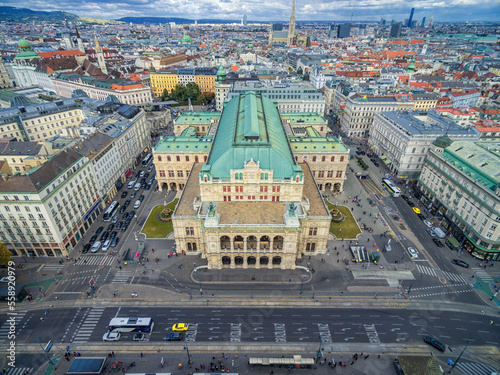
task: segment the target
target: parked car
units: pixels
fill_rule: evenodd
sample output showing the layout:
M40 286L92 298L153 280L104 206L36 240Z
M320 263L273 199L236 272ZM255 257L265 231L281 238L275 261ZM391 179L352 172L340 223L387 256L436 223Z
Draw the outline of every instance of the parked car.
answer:
M128 218L128 219L132 219L134 216L136 212L134 211L136 210L133 210L129 213Z
M401 194L401 198L403 198L403 200L408 201L409 199L409 197L403 194L402 196Z
M424 339L425 342L430 345L442 352L445 352L446 348L444 344L443 344L439 341L429 336L425 336Z
M117 223L115 229L117 229L117 230L121 228L123 224L123 222L121 221Z
M430 228L434 225L429 221L427 220L423 220L424 225L425 225Z
M121 198L125 198L127 196L128 192L126 191L125 191L121 194Z
M97 229L96 234L98 235L105 229L103 228L105 227L101 226Z
M414 248L410 247L408 247L407 250L410 256L410 258L414 259L418 258L418 253Z
M127 207L130 205L131 201L131 199L127 199L124 203L125 204L122 206Z
M456 259L452 259L452 263L468 269L469 268L469 264L461 260Z
M146 190L150 190L152 184L147 184L144 189Z
M107 231L110 232L114 229L115 225L115 223L114 225L113 223L109 225Z
M113 240L117 235L117 231L113 231L110 235L110 240Z
M121 214L123 214L125 212L126 208L125 206L121 206L119 212Z
M84 254L88 253L88 252L90 249L92 245L90 244L92 243L87 243L83 248L82 253Z
M410 207L415 207L415 205L412 201L408 199L407 202L409 206L410 204Z
M151 165L150 165L147 171L150 172L153 170L154 166L153 164Z
M135 198L135 197L137 193L135 191L131 194L130 198Z
M138 200L142 202L144 199L145 198L144 195L140 195L138 199Z
M95 234L90 238L89 243L92 244L97 240L98 235L96 234Z
M444 247L444 245L439 239L435 238L432 239L435 244L439 247Z
M121 229L121 231L126 231L128 228L128 224L124 224Z

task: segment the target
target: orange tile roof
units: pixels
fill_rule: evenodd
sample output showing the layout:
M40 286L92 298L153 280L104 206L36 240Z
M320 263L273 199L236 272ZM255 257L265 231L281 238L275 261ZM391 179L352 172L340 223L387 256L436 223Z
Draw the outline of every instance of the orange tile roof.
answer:
M64 51L59 51L39 52L37 53L40 57L45 58L63 57L78 56L85 56L85 54L78 50L62 50Z

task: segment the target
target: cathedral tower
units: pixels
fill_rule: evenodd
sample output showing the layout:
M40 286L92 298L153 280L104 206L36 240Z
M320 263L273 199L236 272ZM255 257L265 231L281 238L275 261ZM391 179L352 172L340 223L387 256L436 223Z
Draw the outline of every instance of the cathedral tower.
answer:
M95 37L95 49L97 57L99 67L102 72L107 75L108 73L104 58L104 56L102 48L99 44L96 35Z
M78 50L85 54L86 53L85 50L82 40L77 28L76 29L76 25L75 27L77 42L77 46Z
M296 40L295 21L295 0L293 0L292 15L291 13L288 31L287 46L290 46L295 45Z

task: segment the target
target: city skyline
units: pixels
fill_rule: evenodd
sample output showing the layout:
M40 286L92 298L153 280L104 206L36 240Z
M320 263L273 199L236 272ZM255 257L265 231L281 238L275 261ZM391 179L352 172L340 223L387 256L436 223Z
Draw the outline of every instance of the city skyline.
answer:
M237 0L224 0L218 1L204 0L193 3L189 1L169 0L157 0L152 2L145 0L133 1L119 1L115 0L82 2L73 0L61 5L56 1L25 0L22 4L9 0L2 5L38 10L51 11L65 11L83 17L90 17L112 19L118 19L124 17L180 17L194 20L201 19L217 19L240 20L246 12L249 23L255 22L288 21L292 7L292 1L282 0L270 4L266 2L258 1L249 3ZM377 21L381 19L401 21L409 17L411 8L415 6L415 19L419 20L423 17L434 17L434 22L496 21L500 12L499 2L495 0L488 0L481 2L474 0L453 0L449 2L439 2L423 1L416 3L408 3L400 1L390 0L379 1L369 0L359 3L351 1L337 1L333 2L321 0L317 2L307 0L296 4L296 17L298 22L312 21ZM449 12L452 7L454 12Z

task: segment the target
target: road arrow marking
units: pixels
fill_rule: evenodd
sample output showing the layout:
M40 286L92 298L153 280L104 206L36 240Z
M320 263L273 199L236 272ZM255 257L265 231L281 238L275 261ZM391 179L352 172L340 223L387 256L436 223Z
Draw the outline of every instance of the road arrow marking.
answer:
M353 341L354 337L348 337L343 340L346 341L347 341L352 339Z

